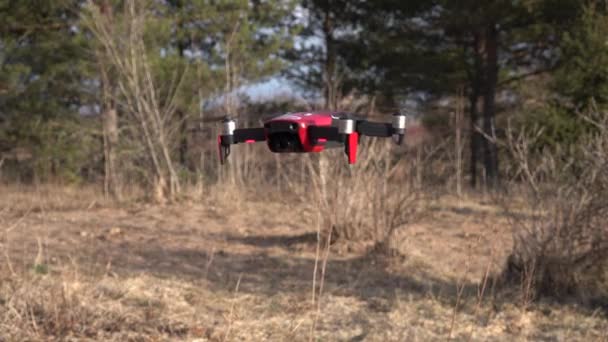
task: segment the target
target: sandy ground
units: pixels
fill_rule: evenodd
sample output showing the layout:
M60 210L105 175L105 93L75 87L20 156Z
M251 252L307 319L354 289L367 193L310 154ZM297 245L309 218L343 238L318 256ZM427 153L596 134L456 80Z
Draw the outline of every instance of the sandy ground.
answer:
M331 245L327 265L316 261L317 245L316 230L310 210L271 201L186 201L177 205L156 206L137 203L121 206L96 201L77 193L47 198L39 194L22 193L0 199L0 341L35 340L112 340L152 341L177 340L200 341L424 341L448 339L486 341L538 340L549 341L608 341L608 320L605 313L578 306L545 302L529 304L516 291L509 295L495 294L491 282L483 286L485 276L502 268L511 243L509 226L496 207L473 200L444 200L433 204L423 219L400 230L392 244L399 249L398 255L382 256L370 253L366 246L341 242ZM313 276L316 264L316 298L313 303Z

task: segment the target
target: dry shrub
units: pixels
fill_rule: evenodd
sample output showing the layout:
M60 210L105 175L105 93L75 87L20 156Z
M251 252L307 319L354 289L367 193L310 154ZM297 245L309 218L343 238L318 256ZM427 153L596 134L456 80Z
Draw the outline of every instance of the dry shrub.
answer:
M181 320L170 305L162 298L137 297L129 293L136 291L138 284L135 280L126 284L124 279L92 278L50 272L44 275L19 273L19 277L8 279L0 279L0 341L92 340L117 341L156 340L183 340L190 334L189 327L190 321Z
M3 292L3 306L7 307L1 319L5 336L17 339L25 339L30 338L39 339L51 337L64 337L70 336L95 337L99 329L104 330L110 327L97 326L96 321L108 321L99 319L102 313L95 313L82 305L76 293L65 288L58 282L49 283L44 281L29 279L27 283L11 282L11 288L4 287Z
M82 17L83 26L89 30L99 47L97 54L98 62L108 68L116 85L112 95L112 101L116 102L119 110L125 113L124 117L127 121L124 127L125 132L120 134L132 137L143 149L145 166L138 168L145 177L155 200L159 202L175 199L181 190L177 166L171 151L177 135L173 134L177 129L179 119L177 113L177 96L186 75L186 70L175 71L170 82L163 81L155 69L158 63L151 51L155 51L153 44L163 44L149 39L146 30L151 25L157 25L154 5L146 1L128 1L112 16L105 15L94 2L89 2Z
M86 209L101 205L108 205L112 202L103 197L98 186L80 185L74 186L48 183L39 185L0 185L0 214L3 210L15 214L21 214L32 211L56 210L60 211Z
M529 300L544 295L554 296L558 298L573 297L587 301L595 301L608 299L608 114L587 117L596 127L596 132L582 139L578 145L567 149L558 147L539 156L531 152L534 140L540 134L510 134L509 145L523 187L525 209L518 212L509 211L514 230L514 249L508 260L504 274L507 280L522 283L524 297Z
M345 239L351 241L370 241L387 248L396 230L414 219L423 207L423 193L414 189L412 183L404 180L404 172L409 169L404 166L405 160L395 155L391 146L392 142L381 139L363 139L359 149L357 164L348 165L342 149L331 150L314 156L308 160L309 179L307 184L309 202L313 205L312 209L319 212L324 221L324 227L332 229L333 239Z

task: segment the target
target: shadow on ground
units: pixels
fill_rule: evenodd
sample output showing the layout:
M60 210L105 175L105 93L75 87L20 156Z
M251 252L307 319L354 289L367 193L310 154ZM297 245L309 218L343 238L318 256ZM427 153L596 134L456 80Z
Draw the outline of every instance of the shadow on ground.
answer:
M289 245L301 243L316 244L316 233L307 233L295 236L287 235L228 237L227 241L249 244L257 247L254 253L229 252L225 249L213 252L188 248L169 248L157 243L140 245L122 244L111 249L114 270L125 276L146 272L162 278L174 278L187 279L194 283L205 281L214 291L233 291L239 281L239 293L246 293L269 297L279 294L300 294L304 297L310 295L315 261L314 257L305 257L289 252ZM330 258L325 277L325 292L336 296L355 297L364 301L371 309L381 312L391 311L396 295L405 293L410 298L434 297L448 305L454 305L458 286L464 287L465 294L475 294L478 289L477 284L468 283L460 284L439 279L421 269L416 269L415 275L407 275L407 269L401 272L387 271L392 260L372 253L362 255L340 258ZM288 250L283 255L270 254L263 248L283 246Z
M238 236L228 236L227 239L229 241L241 243L263 248L276 246L279 247L289 247L293 245L300 244L316 245L317 241L317 234L312 232L310 233L305 233L297 235L268 235Z

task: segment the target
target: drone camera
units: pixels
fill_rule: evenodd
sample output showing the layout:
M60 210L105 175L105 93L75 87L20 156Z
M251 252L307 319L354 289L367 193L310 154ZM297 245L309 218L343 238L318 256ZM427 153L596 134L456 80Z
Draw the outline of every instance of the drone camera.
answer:
M288 132L277 132L269 134L268 139L268 145L272 152L280 153L295 152L302 152L303 148L299 137L296 133Z
M269 147L272 152L278 153L299 152L303 152L303 146L300 140L298 123L289 121L279 121L265 124L265 128L267 133L267 142Z

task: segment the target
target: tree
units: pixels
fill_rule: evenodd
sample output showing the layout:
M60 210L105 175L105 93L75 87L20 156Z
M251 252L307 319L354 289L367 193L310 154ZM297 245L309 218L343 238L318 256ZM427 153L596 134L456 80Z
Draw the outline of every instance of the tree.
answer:
M573 111L585 111L592 103L602 108L608 105L608 46L606 38L608 34L608 7L601 7L595 1L584 7L580 16L568 31L564 33L560 48L562 61L561 66L555 73L554 91L569 102L565 104Z
M115 97L117 90L116 82L114 81L113 70L104 57L104 52L102 46L97 46L95 52L101 86L100 97L104 152L104 193L111 196L115 199L120 200L122 196L121 193L121 184L118 167L118 152L119 136L118 115ZM110 0L99 0L94 3L99 8L100 19L109 25L114 25L114 6Z
M546 147L565 146L573 146L591 133L597 133L597 127L581 117L581 113L595 112L605 110L608 105L608 46L605 41L608 34L608 17L606 6L600 6L599 2L589 2L583 9L579 16L562 35L559 46L560 58L560 63L548 83L551 96L549 101L543 106L532 111L532 115L526 116L522 123L528 126L539 126L543 128L543 132L538 138L534 147L536 151L543 151Z
M395 2L391 1L361 2L360 10L368 15L358 16L364 19L359 22L359 40L350 42L346 59L349 71L360 79L360 83L374 85L368 90L382 93L387 98L399 98L415 91L421 91L433 98L456 93L458 89L464 86L469 100L469 111L471 126L471 185L477 184L478 151L481 147L487 187L496 186L498 179L498 152L496 141L498 128L496 122L497 107L496 102L497 93L518 81L535 74L552 70L557 64L555 53L560 34L575 17L580 5L578 1L571 0L551 1L522 1L496 0L481 3L477 1L448 1L438 0L422 2Z
M193 170L193 165L188 162L188 120L198 114L202 117L202 102L220 95L225 99L224 107L227 113L235 113L237 109L234 93L241 85L275 73L281 66L276 52L291 41L278 22L291 7L291 1L225 1L218 2L173 0L163 3L145 0L124 3L114 2L114 16L103 14L104 6L89 6L87 15L83 16L83 23L93 34L99 47L98 59L103 66L101 75L102 83L112 85L117 90L106 103L114 103L127 120L120 129L136 139L139 146L144 146L152 174L148 177L160 198L174 198L180 190L179 166ZM105 74L111 74L113 79L105 80Z
M555 55L559 36L576 15L578 5L576 1L522 1L518 2L497 0L480 4L476 1L452 2L447 1L439 2L439 8L435 23L444 37L442 41L454 50L459 51L456 55L465 71L465 77L461 82L467 86L469 102L471 151L470 156L471 185L475 186L477 179L478 152L481 147L486 186L495 187L499 177L497 138L498 129L496 119L497 110L496 99L498 91L507 89L515 82L537 74L553 70L557 64L558 60Z
M118 90L115 99L132 121L131 129L139 144L144 147L149 164L148 180L154 190L155 199L162 202L167 199L172 200L180 193L180 183L171 151L171 127L174 121L175 109L172 96L179 87L179 81L166 87L161 86L161 80L154 71L153 64L159 60L158 49L165 45L163 34L148 35L151 26L156 34L162 31L162 23L153 14L155 9L152 3L143 0L139 1L130 1L122 5L122 12L112 20L102 13L99 7L90 4L82 22L93 34L101 46L100 57L106 60L115 71L115 80Z
M299 3L298 12L299 16L291 18L292 24L297 34L297 42L293 49L285 51L285 58L291 62L291 67L285 71L286 76L300 85L303 89L314 92L320 91L326 109L336 109L342 81L343 65L339 49L339 34L345 34L353 26L354 20L350 11L354 9L348 1L338 0L304 0Z
M20 174L30 174L34 178L41 179L64 176L70 179L78 179L86 162L93 163L90 158L96 154L86 150L95 146L83 145L83 133L89 126L79 124L83 119L77 114L82 107L90 103L91 88L87 81L86 58L84 51L88 43L77 28L78 12L82 2L77 0L62 0L46 2L28 0L22 1L6 1L0 1L0 105L0 145L3 149L19 147L31 151L33 158L28 170L22 169Z

